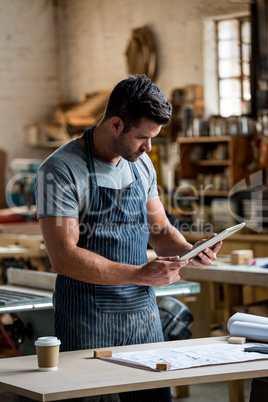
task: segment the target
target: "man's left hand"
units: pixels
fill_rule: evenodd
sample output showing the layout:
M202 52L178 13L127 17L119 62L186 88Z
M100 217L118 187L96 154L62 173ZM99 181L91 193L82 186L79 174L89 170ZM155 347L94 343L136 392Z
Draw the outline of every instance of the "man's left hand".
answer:
M213 247L209 248L205 248L203 251L199 252L197 256L189 259L189 265L195 268L204 269L208 266L212 264L217 258L217 254L221 247L222 243L222 241L218 241ZM203 243L208 240L208 239L203 239L203 240L196 242L193 246L193 248L197 247ZM216 236L216 234L213 234L209 239Z

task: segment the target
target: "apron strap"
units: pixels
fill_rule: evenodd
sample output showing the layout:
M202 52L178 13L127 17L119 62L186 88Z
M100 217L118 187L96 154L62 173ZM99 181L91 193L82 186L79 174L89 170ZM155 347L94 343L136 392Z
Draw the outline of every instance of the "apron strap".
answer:
M133 170L134 174L135 175L137 180L141 180L141 178L136 165L135 162L130 162L131 165Z
M88 169L90 174L90 178L93 186L97 186L97 182L95 174L94 160L93 151L93 132L96 126L93 127L85 131L82 137L85 141L86 145L87 157L87 161Z

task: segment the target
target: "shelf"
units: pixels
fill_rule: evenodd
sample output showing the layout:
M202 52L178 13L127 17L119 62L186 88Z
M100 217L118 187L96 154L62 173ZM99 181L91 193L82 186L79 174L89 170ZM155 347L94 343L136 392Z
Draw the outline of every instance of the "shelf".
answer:
M196 164L194 165L201 166L230 166L231 164L231 160L200 160L192 163Z
M181 137L177 138L177 142L180 144L195 143L209 143L216 142L214 143L223 142L229 142L231 141L233 137L231 136L206 136L202 137Z
M198 191L198 195L203 195L207 197L209 196L210 197L215 197L213 196L218 197L225 197L229 195L229 191L213 190L206 190L202 191Z
M182 191L177 193L177 196L182 197L189 197L187 198L189 201L191 196L194 200L197 195L200 196L211 197L209 196L215 197L213 196L220 197L224 197L228 196L230 191L228 190L224 191L220 190L201 190L193 189L192 192L192 196L191 193L188 191Z

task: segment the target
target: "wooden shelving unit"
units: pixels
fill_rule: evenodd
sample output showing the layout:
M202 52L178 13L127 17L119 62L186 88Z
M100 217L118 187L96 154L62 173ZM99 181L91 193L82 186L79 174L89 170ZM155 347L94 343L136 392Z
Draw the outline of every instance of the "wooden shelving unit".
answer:
M180 179L196 180L196 188L202 192L207 196L227 196L230 189L240 181L244 179L248 182L248 178L251 172L246 168L252 160L252 151L250 145L250 137L242 136L231 136L213 137L207 136L205 137L181 137L177 138L180 148L181 162L178 167L178 174ZM204 183L200 187L200 177L204 179ZM211 183L207 184L210 178Z

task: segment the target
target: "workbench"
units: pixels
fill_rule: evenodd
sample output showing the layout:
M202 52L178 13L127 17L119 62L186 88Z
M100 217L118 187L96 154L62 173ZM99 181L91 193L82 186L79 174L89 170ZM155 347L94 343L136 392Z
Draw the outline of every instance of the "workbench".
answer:
M244 265L234 265L227 263L221 262L220 260L213 265L209 266L204 270L192 268L188 266L182 267L180 271L180 275L183 279L199 281L207 281L225 283L242 285L261 286L268 287L268 266L266 269L265 265L268 264L268 257L266 258L259 258L255 259L252 263Z
M125 366L93 358L93 350L81 350L83 351L61 352L59 358L59 370L52 372L42 372L38 371L36 355L4 359L0 359L0 388L8 392L15 393L40 401L64 400L71 398L125 392L136 390L158 388L170 386L197 384L231 380L240 380L267 376L268 370L268 359L247 362L206 366L182 370L166 371L159 372ZM209 338L177 341L151 344L135 345L108 348L114 353L145 350L161 348L177 348L183 346L190 346L194 351L195 346L227 342L226 337Z
M48 258L43 239L41 234L35 233L31 234L9 233L5 233L1 231L1 224L0 227L0 284L5 283L6 269L11 266L15 267L26 268L43 271L49 268L50 264ZM23 225L24 229L29 226ZM30 225L31 229L32 225Z
M253 251L254 257L260 258L262 257L266 257L267 255L268 233L245 233L245 229L242 230L225 239L221 247L220 253L226 255L231 254L231 252L235 250L246 249L250 249ZM192 244L202 239L205 239L209 237L209 234L191 232L187 233L184 232L183 234L188 242Z
M180 271L181 278L185 280L194 280L199 282L201 287L200 294L196 296L196 302L188 306L194 314L195 320L192 329L193 337L205 337L213 335L213 327L220 325L224 331L227 321L232 314L237 311L236 307L243 309L239 311L256 314L256 312L246 310L248 306L258 302L268 303L268 268L263 268L268 262L268 258L258 258L253 260L251 264L245 265L232 265L228 263L221 262L220 259L215 261L215 265L209 266L204 270L192 268L188 266L184 266Z

